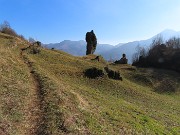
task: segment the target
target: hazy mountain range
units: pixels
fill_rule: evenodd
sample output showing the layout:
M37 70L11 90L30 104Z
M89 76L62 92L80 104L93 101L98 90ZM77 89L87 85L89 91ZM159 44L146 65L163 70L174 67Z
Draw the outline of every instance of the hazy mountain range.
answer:
M137 46L144 47L146 48L151 46L152 40L158 36L161 36L164 40L165 41L172 37L180 37L180 32L179 32L172 30L165 30L146 40L135 41L126 43L119 43L118 45L112 46L114 45L104 44L98 44L96 49L95 54L101 55L107 60L111 60L109 59L115 60L119 60L121 57L123 53L125 53L127 57L129 62L127 63L131 63L132 61L132 57L133 55L136 51ZM83 40L78 41L64 40L63 42L57 43L45 44L45 47L50 48L52 48L64 51L70 54L77 56L81 56L85 55L86 51L86 42Z

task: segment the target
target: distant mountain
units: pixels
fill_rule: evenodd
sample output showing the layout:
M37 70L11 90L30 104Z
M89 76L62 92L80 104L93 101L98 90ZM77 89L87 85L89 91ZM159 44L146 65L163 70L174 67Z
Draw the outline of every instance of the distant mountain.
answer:
M96 49L95 54L102 54L102 53L110 50L114 48L114 46L113 45L105 44L98 44Z
M150 47L151 44L153 39L155 39L157 37L162 37L164 41L168 40L169 38L176 37L180 37L180 32L178 32L171 30L165 30L160 33L150 38L150 39L138 41L129 42L119 46L118 45L116 46L112 49L102 53L101 55L107 60L114 59L112 60L117 60L121 58L123 53L125 53L128 59L128 63L132 63L132 57L133 55L136 51L137 46L146 48Z
M50 49L53 48L55 49L64 51L75 56L82 56L86 54L86 42L82 40L78 41L75 41L65 40L59 43L57 43L45 44L44 46ZM115 47L113 45L105 44L98 44L96 49L95 54L102 54L102 53L112 49Z
M111 60L109 59L115 60L119 60L122 56L123 53L125 53L128 59L128 63L132 63L132 57L133 55L136 51L137 46L148 48L151 44L153 39L157 37L158 36L162 37L164 41L165 41L172 37L180 37L180 32L172 31L174 30L167 29L156 35L146 40L135 41L126 43L119 43L119 44L115 46L107 44L98 44L95 53L96 54L102 55L106 60ZM44 45L48 48L52 48L64 51L70 54L77 56L82 56L86 54L86 43L84 40L76 41L64 40L63 42L57 43L46 44Z
M162 35L162 36L164 40L168 40L169 38L176 37L180 37L180 31L178 32L173 30L167 29L158 34L161 35ZM157 36L157 35L156 34L156 36Z
M151 39L138 41L129 42L117 47L116 46L112 49L102 53L101 55L107 60L119 60L122 56L123 53L125 53L128 60L128 63L131 63L132 61L132 56L136 51L137 46L144 47L146 48L147 47L150 45L153 39L152 37Z
M75 41L65 40L59 43L44 44L46 45L44 46L50 49L53 48L58 50L62 50L62 51L66 52L75 56L82 56L86 54L86 42L82 40L78 41Z
M120 43L116 45L115 46L115 47L119 47L123 45L125 43Z

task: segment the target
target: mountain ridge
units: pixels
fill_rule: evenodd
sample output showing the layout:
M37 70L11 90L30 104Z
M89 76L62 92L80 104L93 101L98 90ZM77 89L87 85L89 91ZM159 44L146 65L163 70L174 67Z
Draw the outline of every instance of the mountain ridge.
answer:
M124 52L129 60L129 63L132 63L132 57L135 52L136 52L136 48L139 44L140 47L149 48L151 44L153 39L157 37L162 37L164 41L168 40L169 38L176 37L180 37L180 31L176 31L169 29L167 29L163 31L150 38L145 40L133 41L126 43L120 43L114 46L113 45L105 44L98 44L96 49L95 54L101 55L107 60L119 60ZM52 44L46 44L44 45L48 48L54 48L60 50L62 50L70 54L77 56L84 56L86 51L86 42L83 40L75 41L67 40L61 41L63 42Z

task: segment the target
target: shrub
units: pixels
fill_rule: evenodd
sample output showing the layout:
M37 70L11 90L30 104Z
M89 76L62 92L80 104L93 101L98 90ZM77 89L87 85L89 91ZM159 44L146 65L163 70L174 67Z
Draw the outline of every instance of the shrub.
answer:
M1 33L7 34L13 36L17 36L18 38L18 34L15 32L16 31L12 29L10 25L7 21L4 21L4 23L0 25L0 32L3 32Z
M33 38L31 37L29 37L28 41L33 44L34 43L37 41Z
M98 69L95 67L88 69L85 71L85 76L89 78L95 79L95 78L104 76L105 74L103 70L99 69Z
M113 70L108 68L109 67L105 67L104 69L107 73L108 77L116 80L121 80L122 82L122 77L121 77L119 72Z
M32 47L30 53L35 54L39 54L40 53L40 49L37 47Z
M121 80L122 82L122 77L121 77L119 72L112 70L107 67L106 67L103 69L99 69L95 67L91 68L90 68L86 70L85 71L84 73L86 77L94 79L100 77L104 77L102 76L107 75L109 78L117 80Z

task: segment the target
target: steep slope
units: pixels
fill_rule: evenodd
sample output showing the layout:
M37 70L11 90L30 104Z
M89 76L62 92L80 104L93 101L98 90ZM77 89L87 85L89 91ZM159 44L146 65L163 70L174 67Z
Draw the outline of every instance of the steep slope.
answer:
M75 57L61 51L51 50L40 48L40 53L36 54L31 54L31 48L27 48L28 43L20 41L6 35L0 38L1 64L0 99L0 133L9 134L51 134L55 135L62 134L123 134L179 134L180 126L180 97L180 75L174 72L161 70L149 69L140 69L127 65L110 65L101 59L100 61L92 60L95 56L93 55L82 57ZM112 69L119 71L123 77L123 81L110 79L106 76L93 79L88 78L84 76L84 71L92 67L102 69L107 66ZM168 92L161 91L162 89L166 91L167 86L172 86ZM164 81L168 85L163 87ZM21 54L21 48L25 48L23 51Z

